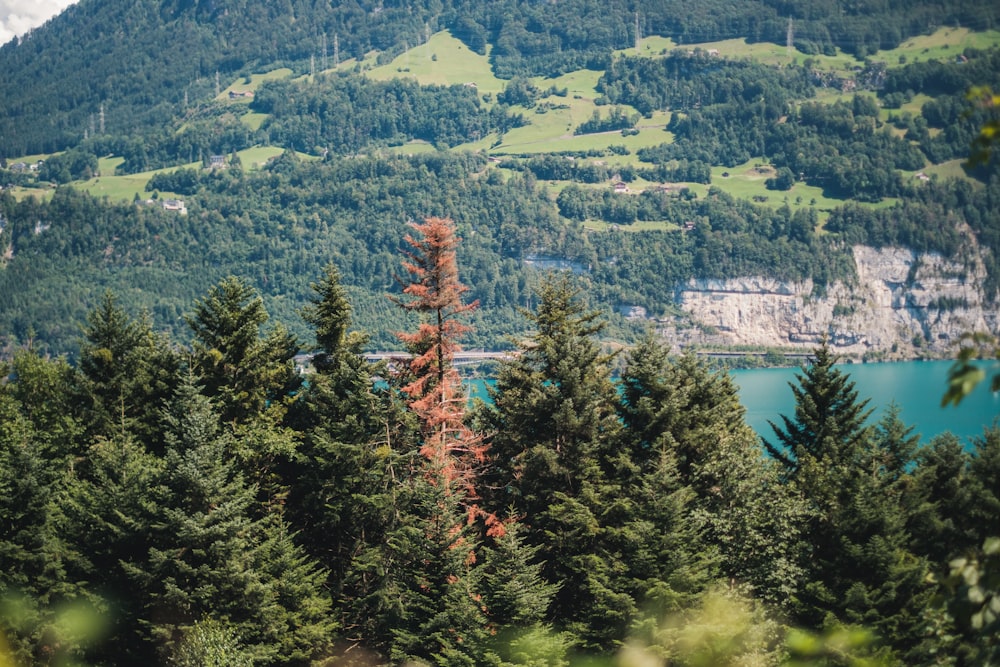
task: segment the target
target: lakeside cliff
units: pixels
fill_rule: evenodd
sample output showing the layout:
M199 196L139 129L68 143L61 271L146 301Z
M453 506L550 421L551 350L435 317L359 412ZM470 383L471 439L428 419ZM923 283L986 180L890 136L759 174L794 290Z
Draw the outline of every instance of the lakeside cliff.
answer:
M1000 316L1000 304L983 291L986 271L978 245L970 234L960 260L949 260L936 253L920 253L905 248L852 247L857 276L851 281L839 281L819 291L811 280L792 282L757 276L726 280L690 280L679 289L678 304L695 327L666 327L663 335L681 345L693 343L738 346L754 346L810 350L826 335L834 349L844 357L858 359L904 359L951 356L962 334L971 331L996 331Z

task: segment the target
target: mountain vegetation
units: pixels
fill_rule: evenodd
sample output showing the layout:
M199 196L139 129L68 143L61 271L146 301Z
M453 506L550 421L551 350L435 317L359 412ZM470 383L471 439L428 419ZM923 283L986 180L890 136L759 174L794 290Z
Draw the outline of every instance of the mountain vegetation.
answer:
M630 651L681 665L752 659L765 665L835 654L886 665L982 664L995 650L990 622L968 622L991 589L933 585L930 574L948 577L947 559L967 553L991 568L990 531L1000 517L998 430L988 429L966 449L945 433L922 448L892 410L875 426L865 424L866 404L824 343L794 385L795 408L764 447L745 423L733 381L690 356L674 358L651 336L623 355L619 377L597 338L605 321L588 306L572 274L551 274L539 286L536 306L524 314L534 331L500 367L488 401L468 406L453 361L474 306L457 277L459 241L452 220L433 217L412 225L404 256L400 311L413 314L402 337L411 354L389 365L362 357L365 334L353 328L351 302L334 266L324 269L305 315L315 336L315 367L304 382L295 374L286 329L270 320L258 294L241 278L225 277L191 308L189 345L154 334L147 319L129 314L110 291L89 315L77 368L24 347L12 358L0 389L0 589L6 602L0 623L8 654L19 664L334 664L361 655L367 664L561 665ZM708 646L690 636L700 614L731 617Z
M996 108L967 101L970 87L1000 88L1000 51L993 45L941 48L947 57L881 56L934 32L995 29L998 7L983 1L863 4L766 0L607 2L261 2L253 0L81 0L49 24L0 48L0 659L22 664L308 665L312 664L565 665L573 663L978 665L997 660L996 530L1000 514L1000 430L991 427L969 444L943 433L921 448L893 410L875 425L830 345L820 344L793 387L795 407L762 443L745 423L733 382L690 355L672 358L660 340L618 312L640 306L654 317L677 317L673 294L687 280L761 275L827 286L855 279L851 245L898 246L960 259L974 237L988 270L983 292L995 302L1000 284L1000 160L987 156L962 170L958 164L995 120ZM487 401L469 403L454 360L460 346L504 351ZM446 83L410 75L408 58L437 63L430 45L445 30L459 61L489 64L478 84L453 62ZM738 42L749 50L769 42L782 54L756 59L719 51ZM751 196L733 185L738 170L761 180ZM107 182L138 184L109 197L88 192ZM402 350L388 362L365 356L374 349Z
M402 315L387 307L383 294L400 290L391 276L405 221L431 215L453 217L466 240L463 279L481 305L468 345L500 349L531 324L517 310L536 299L538 261L560 263L583 275L606 314L639 306L653 317L671 317L677 286L690 279L766 275L788 280L812 280L817 289L854 277L850 245L898 246L959 257L970 229L986 252L988 300L1000 282L996 160L987 160L960 179L913 176L964 156L993 111L963 98L972 85L997 86L999 51L967 48L955 60L858 61L859 71L833 72L824 63L828 53L870 54L950 20L988 28L994 7L971 3L890 13L893 30L861 39L846 9L836 21L828 8L747 3L716 13L671 5L596 9L587 4L413 7L230 5L226 2L117 4L82 1L44 27L0 49L0 126L0 184L0 341L6 348L30 340L42 350L77 355L79 330L108 287L129 307L148 311L154 329L188 342L192 334L183 317L191 302L228 275L242 275L300 341L309 333L297 310L309 301L310 267L332 263L339 267L371 347L394 348ZM421 83L402 71L383 80L368 73L441 28L450 29L470 57L487 52L493 73L511 77L496 96L466 84ZM702 47L612 55L610 49L634 46L636 18L642 39L666 36L680 43L737 36L780 41L772 32L792 17L796 52L813 56L776 63L726 57ZM552 116L581 113L562 130L574 140L596 138L602 147L520 155L503 152L504 141ZM599 74L586 107L553 77L574 67L594 67ZM78 190L118 178L138 178L134 199L90 197ZM752 199L731 185L728 171L747 168L768 177ZM637 341L638 330L612 314L608 335ZM17 155L58 150L33 171ZM128 50L172 55L152 63L120 55ZM274 151L268 164L243 164L262 145ZM183 198L184 216L162 207ZM221 94L222 83L251 100ZM613 182L634 188L628 195L613 191ZM92 75L103 83L76 91ZM575 33L569 18L590 27ZM654 119L664 132L645 128Z
M814 0L792 4L778 0L740 0L692 5L676 0L637 3L625 0L528 3L515 0L487 3L453 0L437 3L386 3L370 0L348 3L318 3L296 0L274 4L241 0L82 0L41 28L4 46L0 53L0 88L4 92L0 115L0 157L53 152L75 146L86 132L130 133L160 127L217 94L217 76L231 78L285 66L305 74L316 57L323 67L378 51L387 58L426 41L430 33L449 29L474 52L485 53L487 48L499 77L553 75L586 67L604 70L610 51L633 46L639 37L664 35L686 45L741 37L785 45L793 21L792 41L806 53L832 53L838 49L862 58L943 25L964 25L982 31L996 26L998 15L994 3L978 0L846 6Z

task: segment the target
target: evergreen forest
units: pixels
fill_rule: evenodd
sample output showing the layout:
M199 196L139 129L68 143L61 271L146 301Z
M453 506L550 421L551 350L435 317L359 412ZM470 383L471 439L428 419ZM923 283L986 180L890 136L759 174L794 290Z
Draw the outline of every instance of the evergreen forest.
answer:
M430 215L453 217L464 240L463 279L479 302L468 347L508 350L530 325L520 312L535 302L542 264L558 264L576 272L608 320L607 338L636 342L642 330L621 315L639 307L651 318L694 327L676 307L677 291L689 280L766 276L785 281L811 281L816 297L835 283L855 280L852 246L903 247L965 263L972 252L986 263L985 300L994 302L1000 280L998 161L989 157L960 168L980 130L995 121L995 107L968 99L975 87L1000 89L998 48L965 48L956 58L886 61L865 57L843 81L824 68L825 53L874 53L949 20L989 29L991 9L973 2L934 9L939 20L908 25L893 17L891 33L854 43L824 7L731 7L725 26L688 8L659 24L660 8L644 6L638 17L642 36L664 35L679 42L747 34L773 39L772 12L795 14L796 53L814 55L781 63L717 55L699 47L665 49L652 55L608 52L628 45L637 15L629 8L626 29L568 37L569 16L597 17L579 4L495 3L418 18L426 9L389 7L348 17L356 8L286 7L208 3L101 3L83 0L42 28L0 49L0 173L0 348L6 356L29 340L41 352L78 358L80 330L109 288L131 312L149 312L155 330L189 345L193 335L184 318L191 302L228 275L242 275L299 340L311 335L299 311L308 302L314 266L338 265L360 327L372 332L368 349L395 349L403 318L384 298L399 291L395 263L407 221ZM421 83L409 76L373 79L368 68L419 42L415 25L424 36L445 26L468 53L486 52L503 88L494 95L470 85ZM566 137L601 137L601 147L522 153L504 151L504 141L577 103L553 77L571 70L596 73L592 118L569 121ZM729 170L766 175L766 188L749 198L730 177ZM103 182L134 177L141 183L131 197L99 195ZM143 53L173 53L155 66L120 53L153 36ZM251 100L219 94L219 82L255 82ZM275 45L235 38L252 28L275 37ZM271 160L246 165L240 156L270 150ZM44 150L34 172L21 156ZM122 26L112 39L101 38L106 23ZM347 63L377 47L376 61ZM184 202L184 215L163 207L176 199ZM944 315L962 303L935 303ZM635 189L626 196L614 191L614 182ZM300 40L326 46L326 58ZM151 89L178 99L154 101ZM77 66L82 53L92 53L88 67ZM94 79L86 92L72 86ZM124 82L145 81L139 91Z
M984 311L1000 299L1000 159L996 154L1000 82L1000 10L994 1L666 0L390 0L81 0L43 26L0 47L0 665L436 665L441 666L1000 665L1000 424L967 442L944 432L923 444L893 408L877 420L825 337L790 387L796 406L761 436L746 425L734 382L693 353L674 354L655 325L698 329L677 304L689 281L761 276L813 286L809 299L858 281L853 247L902 248L950 260L962 280L982 263ZM490 356L488 396L471 398L460 356L471 349ZM941 392L956 402L982 374L967 347ZM969 304L939 298L923 306L944 316ZM994 337L969 337L995 357Z
M477 304L457 276L462 245L450 218L429 217L404 231L398 263L403 287L390 303L409 323L397 336L408 354L373 363L362 354L368 335L354 326L350 296L333 264L318 273L302 317L311 326L310 372L295 368L299 344L244 278L226 276L188 307L191 342L182 344L154 331L148 314L132 315L107 291L87 317L76 366L24 346L13 356L0 389L0 626L13 664L319 665L359 664L522 665L612 664L983 665L999 658L997 609L1000 431L994 426L967 444L945 432L923 447L894 411L870 424L867 403L823 343L793 385L795 407L762 442L745 424L734 383L691 355L672 358L652 335L617 356L598 342L605 323L569 272L547 274L526 317L531 333L498 366L488 401L469 402L454 360Z

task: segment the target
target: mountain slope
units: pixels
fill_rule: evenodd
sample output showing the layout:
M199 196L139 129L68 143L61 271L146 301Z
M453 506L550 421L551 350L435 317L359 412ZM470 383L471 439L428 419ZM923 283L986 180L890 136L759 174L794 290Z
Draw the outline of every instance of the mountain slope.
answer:
M215 95L217 73L226 84L234 77L284 66L306 73L313 58L326 65L377 50L391 56L447 27L477 53L492 45L491 57L498 76L557 74L586 66L603 68L609 51L635 44L636 28L641 36L660 35L684 44L737 37L784 43L790 38L802 50L820 53L839 49L861 56L895 46L907 37L952 24L984 29L998 25L1000 7L988 0L863 3L832 3L820 0L790 3L783 0L717 0L695 3L684 0L564 0L540 3L526 0L391 2L377 0L319 3L304 0L82 0L41 28L0 48L0 158L62 150L99 131L119 135L144 134Z

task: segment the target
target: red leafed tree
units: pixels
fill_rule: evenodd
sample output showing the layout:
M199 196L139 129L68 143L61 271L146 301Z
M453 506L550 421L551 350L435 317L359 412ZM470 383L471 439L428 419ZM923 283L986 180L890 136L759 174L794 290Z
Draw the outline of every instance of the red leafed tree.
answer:
M470 500L470 511L474 516L478 511L474 504L475 468L485 457L486 448L481 438L465 425L466 396L453 362L455 353L460 350L458 338L472 328L459 317L478 307L478 302L464 303L463 296L469 289L459 281L456 253L459 242L454 223L450 218L428 217L421 223L409 223L417 234L404 237L410 249L405 252L404 267L411 277L402 291L406 298L394 299L404 309L421 313L425 317L416 332L398 334L412 355L408 369L412 379L402 389L411 398L410 407L420 417L424 439L421 452L449 487L463 490Z

